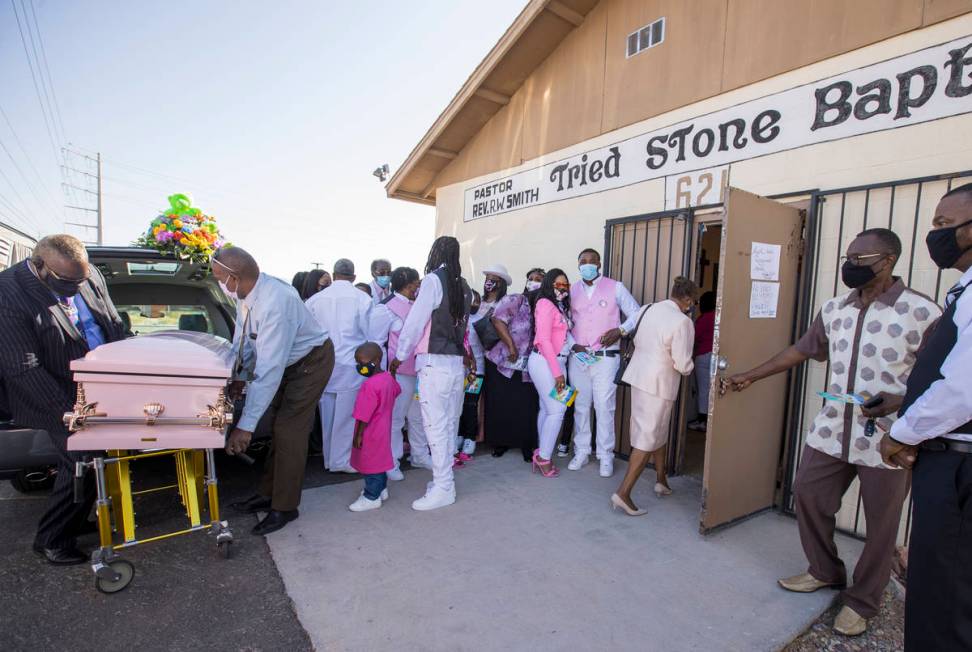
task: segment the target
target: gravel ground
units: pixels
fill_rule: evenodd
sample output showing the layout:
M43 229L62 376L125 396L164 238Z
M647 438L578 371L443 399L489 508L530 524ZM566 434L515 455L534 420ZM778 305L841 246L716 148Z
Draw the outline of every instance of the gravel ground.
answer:
M904 603L895 597L890 589L885 592L881 610L878 616L870 620L867 631L859 637L847 637L833 631L832 625L841 605L836 604L819 618L813 626L797 639L784 648L783 652L855 652L859 651L878 652L895 652L903 649L904 613Z

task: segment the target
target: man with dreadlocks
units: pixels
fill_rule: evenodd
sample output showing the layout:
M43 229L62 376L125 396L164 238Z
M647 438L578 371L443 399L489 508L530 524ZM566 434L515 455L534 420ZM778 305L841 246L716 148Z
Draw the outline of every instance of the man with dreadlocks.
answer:
M422 416L431 453L434 481L429 484L425 495L412 503L413 510L428 511L453 504L456 497L452 465L460 411L463 399L464 359L464 339L471 301L471 292L461 273L459 258L459 243L454 237L441 236L433 243L417 297L402 327L394 360L390 361L389 370L394 375L400 366L413 352L417 353L418 387Z

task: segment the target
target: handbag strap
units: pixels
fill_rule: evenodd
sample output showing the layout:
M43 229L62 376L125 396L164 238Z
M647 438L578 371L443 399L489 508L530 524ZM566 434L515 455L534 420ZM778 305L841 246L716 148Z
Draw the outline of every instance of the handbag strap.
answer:
M636 334L645 315L647 311L653 304L649 304L644 306L642 312L637 321L635 327L628 335L629 338L633 339Z

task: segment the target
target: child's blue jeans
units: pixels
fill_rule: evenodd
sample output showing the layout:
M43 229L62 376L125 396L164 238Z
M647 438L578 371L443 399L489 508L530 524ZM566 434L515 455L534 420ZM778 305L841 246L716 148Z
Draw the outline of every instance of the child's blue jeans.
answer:
M387 483L387 474L384 472L373 474L364 474L364 485L365 483L364 493L365 497L370 500L377 500L386 487Z

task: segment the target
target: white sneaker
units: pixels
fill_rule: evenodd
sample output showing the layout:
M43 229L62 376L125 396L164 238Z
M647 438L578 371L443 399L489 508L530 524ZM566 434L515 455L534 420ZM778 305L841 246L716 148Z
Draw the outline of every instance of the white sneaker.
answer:
M557 447L557 456L560 458L566 458L568 455L568 446L564 444L559 444Z
M350 466L346 466L340 467L330 469L331 473L339 473L356 474L359 472Z
M381 501L385 501L389 499L389 494L387 489L384 489L380 495L380 497ZM364 491L362 491L360 495L361 496L365 496Z
M398 467L392 469L387 472L387 476L388 480L395 481L403 481L405 477L403 473Z
M568 469L572 471L577 471L587 464L589 460L589 454L576 454L571 460L568 465Z
M472 439L465 439L462 447L460 450L467 455L474 455L476 448L476 441Z
M454 491L448 492L432 487L422 498L415 500L412 504L412 508L417 511L428 511L451 505L455 503L456 495Z
M376 500L367 499L363 494L358 497L358 499L348 507L351 512L361 512L368 511L380 508L382 505L382 499L380 498Z
M614 471L613 464L613 459L601 459L599 471L600 477L607 478L612 476Z

